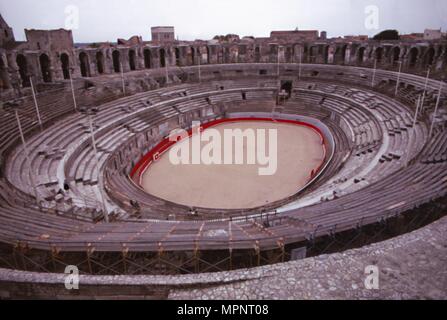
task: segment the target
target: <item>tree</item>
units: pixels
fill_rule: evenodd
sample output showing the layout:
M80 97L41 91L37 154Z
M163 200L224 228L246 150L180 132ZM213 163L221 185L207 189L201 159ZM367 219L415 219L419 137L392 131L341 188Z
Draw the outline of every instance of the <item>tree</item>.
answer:
M379 33L380 34L375 35L373 39L376 40L399 40L399 34L397 30L385 30Z

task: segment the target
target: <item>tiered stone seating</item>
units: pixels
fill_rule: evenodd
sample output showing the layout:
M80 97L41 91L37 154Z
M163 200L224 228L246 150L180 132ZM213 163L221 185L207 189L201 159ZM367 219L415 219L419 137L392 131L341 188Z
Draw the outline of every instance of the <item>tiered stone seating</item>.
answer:
M424 117L419 117L413 129L414 95L420 86L421 77L401 75L407 86L400 89L398 102L392 98L390 79L396 75L378 69L375 89L371 89L371 71L358 68L344 68L337 66L303 66L303 79L297 82L290 99L278 108L274 102L277 83L268 76L264 79L257 69L270 67L255 65L244 71L242 81L216 79L202 83L184 84L172 83L161 89L153 82L150 90L105 103L98 103L93 119L99 155L100 173L96 168L87 117L84 113L71 115L39 132L31 103L21 115L30 149L30 169L26 163L21 145L12 151L8 147L17 144L17 130L12 114L1 112L0 146L8 157L4 179L0 179L0 240L3 244L55 252L82 252L85 261L85 252L146 252L243 249L272 248L280 243L289 244L318 236L355 228L360 224L369 224L416 207L446 194L447 186L447 140L443 130L435 131L435 138L429 139ZM151 197L135 186L127 176L134 162L164 136L162 125L178 122L180 116L215 107L223 103L235 106L221 111L293 113L319 118L331 129L335 142L334 157L323 176L294 202L281 204L279 213L268 221L262 220L257 212L230 212L204 209L193 216L182 206ZM56 95L40 97L45 123L71 112L72 104L56 101ZM101 197L105 197L107 209L115 212L120 221L109 223L94 223L103 217ZM39 194L47 198L40 209L34 201L31 177L37 177ZM233 70L244 65L222 67L221 77L237 74ZM59 192L61 178L66 178L70 188L62 196ZM212 79L213 65L203 69L205 79ZM439 83L430 81L428 86L432 96ZM224 115L207 111L203 120ZM65 202L72 207L57 210ZM139 201L140 211L130 200ZM432 97L428 97L428 106L432 104ZM147 219L137 219L139 214ZM250 73L254 79L246 79ZM118 96L110 93L110 99Z

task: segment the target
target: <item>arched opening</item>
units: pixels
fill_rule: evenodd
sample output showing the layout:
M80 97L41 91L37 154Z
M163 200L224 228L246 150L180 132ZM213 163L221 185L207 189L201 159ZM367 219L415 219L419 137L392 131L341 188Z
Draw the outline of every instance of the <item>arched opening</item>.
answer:
M143 53L144 57L144 61L145 67L146 69L150 69L152 66L152 55L150 49L145 49Z
M207 57L207 64L210 64L211 62L211 51L209 47L206 47Z
M287 93L287 98L290 98L292 93L292 87L293 89L292 81L281 81L281 91L285 90L284 91Z
M160 67L166 67L166 54L165 49L161 48L163 49L160 49L159 53L160 61Z
M427 52L425 56L425 65L427 66L431 66L433 64L434 60L435 51L434 48L430 48Z
M179 48L175 48L175 56L176 66L180 66L180 52Z
M365 52L366 48L364 47L362 47L358 49L357 59L357 63L359 64L363 64L364 60Z
M41 54L39 60L41 69L42 77L44 82L48 83L52 81L50 66L50 61L49 57L45 54Z
M10 84L8 74L6 69L6 65L4 62L3 58L0 56L0 89L8 89L10 88Z
M377 48L375 53L375 57L377 61L377 63L381 63L382 62L383 54L383 49L384 48L380 47L378 48Z
M100 51L99 50L96 54L96 62L97 70L99 74L103 74L104 72L104 56L102 52Z
M258 63L259 63L261 59L260 48L258 45L255 49L255 62Z
M114 72L119 73L117 72L121 72L120 51L116 50L114 52L113 50L112 56L113 62Z
M308 61L309 63L313 63L316 62L318 51L318 47L316 46L311 46L309 50Z
M90 77L90 75L89 60L87 55L85 52L81 52L79 55L80 66L81 72L82 77Z
M136 69L136 54L134 50L129 50L128 57L129 55L129 66L131 71L137 70Z
M325 46L324 53L324 63L327 63L325 64L329 63L329 46Z
M347 46L345 45L341 47L337 47L336 50L334 59L336 64L344 64L345 62L345 61Z
M409 57L409 65L412 69L413 68L416 66L419 53L417 48L413 48L410 50Z
M19 70L20 77L22 81L22 87L28 87L30 86L30 82L28 74L28 68L27 61L25 56L21 54L19 54L18 56L17 54L16 62L18 66Z
M60 57L62 70L64 79L70 79L69 61L69 58L68 54L64 53L62 53Z
M393 47L392 56L392 64L393 66L397 65L397 64L400 59L400 53L401 51L399 47L395 47L394 49Z
M190 48L191 52L191 65L195 65L195 49L192 47Z

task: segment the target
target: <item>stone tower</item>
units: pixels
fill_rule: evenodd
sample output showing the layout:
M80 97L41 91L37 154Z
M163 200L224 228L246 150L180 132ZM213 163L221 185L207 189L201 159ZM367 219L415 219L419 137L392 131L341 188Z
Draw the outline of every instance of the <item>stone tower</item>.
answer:
M3 18L1 14L0 15L0 47L4 47L7 44L13 42L15 42L14 33L13 35L13 30L6 22Z

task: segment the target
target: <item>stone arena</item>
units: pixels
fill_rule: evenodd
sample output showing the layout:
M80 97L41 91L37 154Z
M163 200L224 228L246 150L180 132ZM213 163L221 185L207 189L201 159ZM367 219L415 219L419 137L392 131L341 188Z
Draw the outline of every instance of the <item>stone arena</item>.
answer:
M447 203L447 40L417 40L327 39L324 31L274 31L269 38L239 37L209 40L177 41L172 27L152 27L153 41L147 43L137 36L112 43L75 44L71 30L25 30L27 41L15 41L12 28L0 18L0 299L39 298L248 299L392 299L447 299L446 255ZM201 166L173 167L168 160L168 134L175 129L191 130L191 123L198 121L205 127L278 129L278 172L266 177L256 175L253 166ZM383 271L381 292L363 289L364 270L367 265L378 265ZM76 293L63 289L66 266L77 266L84 286Z

